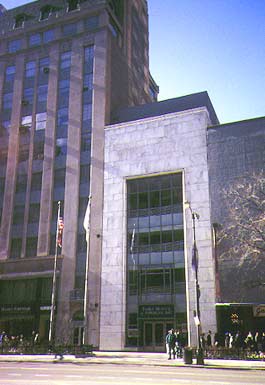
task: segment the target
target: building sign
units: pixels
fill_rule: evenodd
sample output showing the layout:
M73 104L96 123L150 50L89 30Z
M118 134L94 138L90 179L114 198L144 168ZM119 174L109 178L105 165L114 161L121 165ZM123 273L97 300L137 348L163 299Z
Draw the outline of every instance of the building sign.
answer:
M143 305L139 306L139 318L150 319L164 319L173 318L174 316L174 305Z
M260 305L254 306L253 307L253 316L256 317L265 317L265 304Z
M31 312L31 307L17 306L2 306L0 309L1 312L4 313L10 313L19 312L17 313L24 312Z

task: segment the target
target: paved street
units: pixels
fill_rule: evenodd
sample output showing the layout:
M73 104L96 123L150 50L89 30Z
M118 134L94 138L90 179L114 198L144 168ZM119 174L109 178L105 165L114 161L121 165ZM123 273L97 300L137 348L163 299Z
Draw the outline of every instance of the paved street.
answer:
M27 362L15 363L11 363L1 362L1 372L0 385L8 385L12 384L19 385L93 385L101 384L140 385L150 384L155 385L206 385L265 385L265 380L264 371L224 369L210 369L195 367L165 367L105 364L105 365L94 364L90 363L86 364L58 363L31 363Z

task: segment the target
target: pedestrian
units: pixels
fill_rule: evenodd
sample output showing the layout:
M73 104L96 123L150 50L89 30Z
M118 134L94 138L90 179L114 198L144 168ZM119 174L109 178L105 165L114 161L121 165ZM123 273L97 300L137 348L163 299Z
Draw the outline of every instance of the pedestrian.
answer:
M0 334L0 346L1 354L3 354L4 349L5 335L6 335L5 331L2 331Z
M175 359L176 352L175 347L176 349L176 337L174 331L174 329L171 329L168 333L166 337L166 343L168 346L168 359L170 360L173 353L173 358Z
M175 333L176 339L176 354L177 358L181 358L182 356L183 337L180 331L181 330L177 330Z
M211 330L209 330L207 335L206 340L207 349L210 349L212 346L212 341Z

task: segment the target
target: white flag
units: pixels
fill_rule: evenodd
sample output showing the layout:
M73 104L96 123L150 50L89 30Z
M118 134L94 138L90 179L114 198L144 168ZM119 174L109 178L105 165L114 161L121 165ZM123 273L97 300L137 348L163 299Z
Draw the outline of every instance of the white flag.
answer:
M90 227L90 210L91 200L91 196L89 196L88 202L85 215L83 223L83 226L86 232L86 239L88 242L88 238Z

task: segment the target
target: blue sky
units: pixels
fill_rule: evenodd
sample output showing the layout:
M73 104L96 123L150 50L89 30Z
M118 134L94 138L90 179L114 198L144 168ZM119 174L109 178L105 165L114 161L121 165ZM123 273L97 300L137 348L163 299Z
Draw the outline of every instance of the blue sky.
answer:
M148 0L149 8L150 37L150 68L153 76L160 88L159 101L201 91L207 90L221 123L248 119L265 115L265 0ZM0 0L7 9L11 8L28 2L22 0Z

